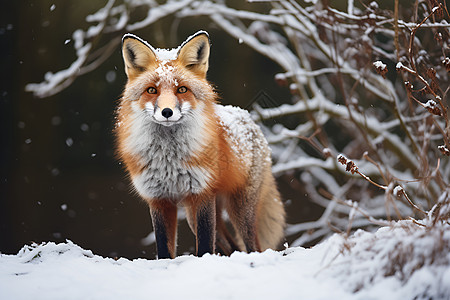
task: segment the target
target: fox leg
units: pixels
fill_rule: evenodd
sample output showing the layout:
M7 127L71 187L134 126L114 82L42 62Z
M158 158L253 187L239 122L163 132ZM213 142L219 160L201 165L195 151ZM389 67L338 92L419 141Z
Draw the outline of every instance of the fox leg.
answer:
M260 246L258 239L257 233L256 218L256 203L252 200L257 198L255 197L250 197L244 193L238 193L233 196L228 203L227 208L228 213L233 226L242 238L247 252L261 251Z
M233 237L230 233L224 221L222 216L224 208L224 204L227 199L222 196L221 197L217 197L216 202L216 251L222 254L230 256L234 251L239 250L239 248L235 242Z
M174 258L175 256L176 241L177 225L177 206L168 200L150 201L150 210L153 226L155 232L157 249L157 255L158 259L169 258Z
M216 229L216 208L215 199L210 199L206 201L196 201L192 199L186 203L186 209L188 221L191 229L196 236L196 252L197 256L202 256L206 253L214 253L215 249ZM200 204L196 203L200 202Z

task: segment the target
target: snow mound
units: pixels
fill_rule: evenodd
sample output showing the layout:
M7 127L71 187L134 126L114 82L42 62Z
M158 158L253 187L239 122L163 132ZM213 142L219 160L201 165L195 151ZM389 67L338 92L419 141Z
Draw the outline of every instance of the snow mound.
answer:
M206 255L200 258L192 256L181 256L172 260L120 259L103 258L68 241L60 244L48 243L23 247L17 255L0 255L0 299L450 299L450 230L448 225L426 229L406 220L372 233L359 231L348 239L336 234L320 244L310 249L297 247L278 252L269 250L262 253L247 253L236 252L229 257Z

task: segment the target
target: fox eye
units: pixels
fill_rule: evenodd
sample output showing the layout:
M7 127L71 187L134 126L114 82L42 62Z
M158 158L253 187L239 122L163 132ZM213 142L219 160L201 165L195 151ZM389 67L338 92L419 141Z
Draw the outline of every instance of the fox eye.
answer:
M183 86L182 86L180 87L179 87L177 91L179 92L177 93L186 93L187 91L187 87Z
M147 93L152 94L156 94L157 92L156 88L152 87L150 87L147 89Z

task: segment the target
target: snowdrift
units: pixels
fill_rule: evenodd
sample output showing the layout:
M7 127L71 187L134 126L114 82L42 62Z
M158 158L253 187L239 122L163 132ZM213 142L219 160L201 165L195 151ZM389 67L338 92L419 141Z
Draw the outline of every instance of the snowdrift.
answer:
M269 250L262 253L234 253L229 257L206 255L200 258L192 256L180 256L173 260L119 259L105 258L83 249L70 241L58 244L51 242L38 245L24 246L17 255L0 255L0 299L237 299L450 299L450 225L444 225L425 228L408 221L402 221L372 233L360 230L348 238L335 234L317 246L307 249L301 247L289 248L278 252Z

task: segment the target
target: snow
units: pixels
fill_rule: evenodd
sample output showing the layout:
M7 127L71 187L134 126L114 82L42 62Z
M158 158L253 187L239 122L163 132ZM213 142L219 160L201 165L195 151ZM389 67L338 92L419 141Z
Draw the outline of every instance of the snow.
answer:
M331 169L334 167L333 160L330 156L325 160L309 157L299 157L283 163L279 163L275 164L272 168L272 173L276 176L290 170L299 169L305 169L313 167L320 167L324 169Z
M332 155L332 153L331 149L327 148L324 148L322 151L322 152L325 157L328 157Z
M403 193L403 187L402 187L399 185L398 185L394 188L393 192L393 196L394 195L398 197L400 197Z
M174 60L177 58L178 52L180 48L179 46L178 48L168 49L158 49L160 48L155 49L155 53L158 59L163 61L167 61Z
M386 65L383 62L379 61L375 61L373 64L377 69L384 70L386 69Z
M163 60L159 66L154 72L157 74L160 79L160 81L158 81L156 85L157 87L160 85L161 81L171 85L178 86L178 83L176 79L174 79L173 75L174 67L170 65L167 64L167 60Z
M253 160L253 155L255 154L254 145L258 144L259 147L255 148L260 150L267 147L267 143L262 134L258 129L257 125L254 123L248 111L231 105L224 106L220 105L215 105L215 112L219 118L221 125L227 133L227 137L229 138L231 148L242 164L247 168L249 168ZM267 154L266 160L270 161L270 158Z
M438 225L428 230L409 221L401 221L372 233L360 230L348 238L335 234L322 243L309 249L298 247L287 248L283 251L268 250L262 253L249 253L235 252L229 257L208 254L200 258L189 255L180 256L174 259L156 260L139 259L131 260L123 258L116 259L102 257L82 248L70 241L57 244L50 242L38 245L25 246L15 255L0 255L0 299L200 299L393 299L447 299L450 295L450 255L449 251L450 234L449 225Z
M68 147L71 147L73 144L74 143L72 138L70 137L68 137L65 142Z
M349 15L353 15L354 7L354 1L352 0L348 0L348 7L347 11Z
M378 3L374 1L370 3L369 6L370 8L374 9L378 9L379 7Z
M114 71L108 71L105 76L107 82L109 83L113 83L116 79L117 75L116 77L116 72Z
M353 220L356 214L358 207L358 202L355 202L350 200L346 202L348 202L348 203L351 207L351 209L349 215L349 220Z
M425 109L426 108L432 108L437 107L437 103L434 100L430 99L424 104Z

